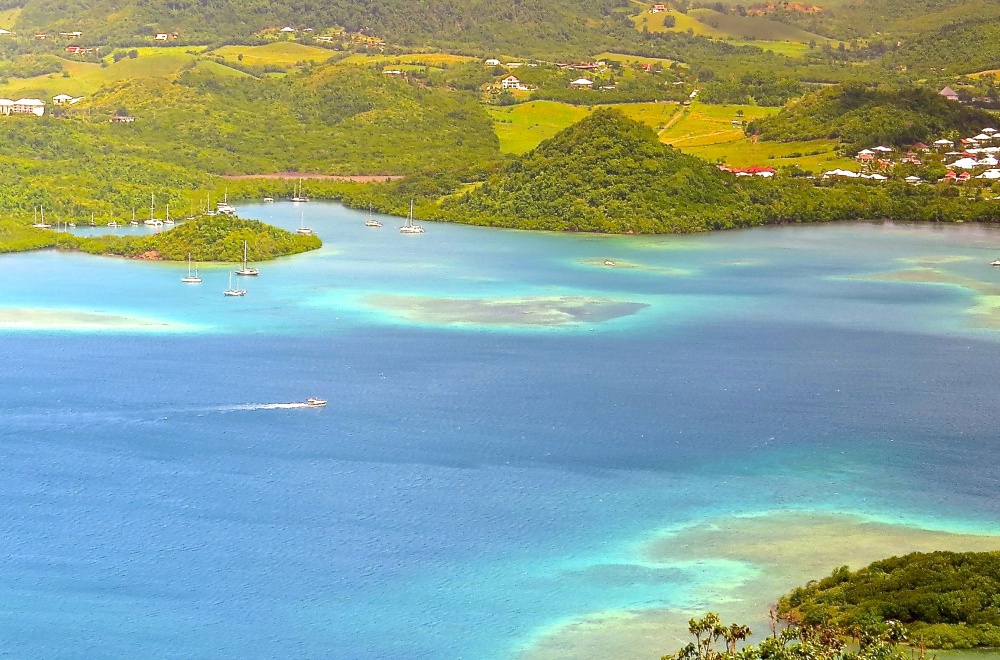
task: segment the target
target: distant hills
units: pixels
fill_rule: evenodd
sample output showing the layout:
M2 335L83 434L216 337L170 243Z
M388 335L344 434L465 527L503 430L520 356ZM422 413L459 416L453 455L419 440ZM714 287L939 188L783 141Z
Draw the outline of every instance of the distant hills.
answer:
M997 123L997 118L988 112L949 101L932 90L914 87L901 89L886 87L871 87L858 84L847 84L822 90L790 104L773 116L756 120L749 125L748 133L758 135L762 140L793 141L832 138L857 147L871 147L879 144L904 146L945 136L970 136Z

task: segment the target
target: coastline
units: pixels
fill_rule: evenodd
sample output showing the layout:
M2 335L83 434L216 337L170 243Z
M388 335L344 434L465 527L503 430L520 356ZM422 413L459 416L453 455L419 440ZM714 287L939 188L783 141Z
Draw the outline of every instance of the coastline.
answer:
M687 619L709 611L718 612L726 623L735 622L749 624L757 639L768 631L767 608L794 587L827 576L833 569L846 564L854 569L886 557L920 551L977 551L1000 550L1000 535L935 530L914 524L883 522L853 514L779 511L700 522L679 530L667 532L640 547L634 560L637 564L688 568L698 577L697 586L688 593L683 606L599 612L558 623L538 632L519 653L521 660L567 660L588 657L608 659L654 657L674 651L688 642ZM719 578L719 565L730 568L724 573L741 577Z

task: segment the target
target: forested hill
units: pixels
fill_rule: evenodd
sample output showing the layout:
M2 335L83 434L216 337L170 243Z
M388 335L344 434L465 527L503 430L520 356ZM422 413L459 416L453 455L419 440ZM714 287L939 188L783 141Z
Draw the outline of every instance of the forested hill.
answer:
M654 131L614 110L599 110L501 169L475 190L444 204L449 216L467 222L527 228L646 233L707 230L722 216L736 213L743 194L712 165L660 143Z
M521 0L517 2L496 2L489 0L426 0L418 3L405 0L325 0L321 3L304 0L204 0L25 0L16 27L21 30L81 30L94 42L124 43L131 39L147 39L156 32L177 32L181 41L207 43L244 39L264 29L286 26L322 30L338 26L350 31L375 35L404 46L432 44L484 51L509 48L518 52L573 50L584 52L610 31L626 35L630 29L623 16L631 6L628 0Z
M954 133L965 136L977 134L981 129L997 124L997 118L987 112L949 101L932 90L921 88L894 89L853 84L846 84L825 89L787 106L777 115L751 122L747 133L759 135L761 139L775 141L790 141L832 138L854 146L869 147L881 144L902 146Z

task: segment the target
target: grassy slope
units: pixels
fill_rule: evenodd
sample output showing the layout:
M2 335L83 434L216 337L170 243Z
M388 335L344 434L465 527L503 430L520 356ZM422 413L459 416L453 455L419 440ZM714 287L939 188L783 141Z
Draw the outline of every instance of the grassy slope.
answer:
M248 66L278 66L284 68L294 66L301 62L323 63L334 56L335 52L327 49L290 42L278 42L261 46L225 46L211 52L227 61L236 62L240 61L239 56L243 55L242 64Z

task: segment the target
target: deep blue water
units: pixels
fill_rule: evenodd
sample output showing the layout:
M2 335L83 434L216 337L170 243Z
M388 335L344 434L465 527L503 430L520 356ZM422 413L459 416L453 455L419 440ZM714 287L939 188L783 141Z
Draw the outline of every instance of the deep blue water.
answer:
M27 327L1 327L0 420L0 633L6 654L17 657L169 657L510 658L542 628L595 611L684 603L699 588L698 577L681 570L644 566L635 556L635 546L663 529L710 517L793 508L857 512L954 528L994 529L997 520L1000 333L970 323L974 292L960 287L856 279L930 259L953 275L1000 285L1000 272L987 266L1000 243L1000 231L985 228L848 225L783 228L692 237L616 238L514 232L427 223L423 236L401 236L392 217L380 231L363 228L364 214L313 202L302 210L326 243L322 251L263 264L245 299L225 299L226 268L203 268L203 285L182 286L183 266L51 253L1 256L0 325L9 309L93 312L163 321L171 327L100 329L56 314ZM553 327L425 320L372 302L383 293L434 301L587 298L647 304L630 317ZM245 215L296 228L300 209L281 204L240 209ZM268 409L309 395L331 399L325 410ZM603 267L604 258L636 268Z

